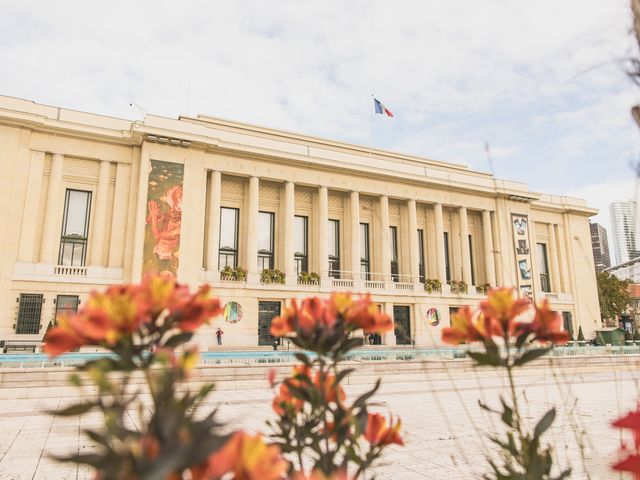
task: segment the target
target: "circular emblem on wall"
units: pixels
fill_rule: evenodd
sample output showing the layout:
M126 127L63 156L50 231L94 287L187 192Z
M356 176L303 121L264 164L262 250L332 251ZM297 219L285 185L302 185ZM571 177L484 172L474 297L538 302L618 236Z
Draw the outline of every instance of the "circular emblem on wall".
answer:
M432 307L427 310L427 315L426 313L428 323L432 326L437 326L440 322L440 314L438 310L436 308Z
M223 315L225 322L232 323L236 323L242 320L242 310L241 305L237 302L233 301L227 303L224 308Z

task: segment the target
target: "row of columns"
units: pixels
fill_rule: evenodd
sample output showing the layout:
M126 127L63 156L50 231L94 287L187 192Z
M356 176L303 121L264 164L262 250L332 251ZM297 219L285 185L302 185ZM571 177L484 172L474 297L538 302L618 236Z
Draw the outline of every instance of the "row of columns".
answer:
M249 187L247 203L246 266L248 273L247 281L257 281L257 223L259 207L259 178L253 175L249 180ZM208 248L205 256L207 268L211 271L217 270L218 262L220 215L221 201L221 171L211 171L209 206L210 218L208 236ZM287 282L295 282L294 241L295 185L293 181L286 181L284 187L283 237L284 243L284 265ZM324 277L328 276L328 188L321 185L318 189L318 223L316 244L319 261L319 274ZM351 191L349 197L350 265L345 270L350 269L356 278L360 268L360 223L359 192ZM381 272L384 279L390 279L391 273L390 263L389 222L389 200L387 195L378 196L380 218ZM408 274L415 283L418 279L419 247L416 200L408 198L407 203L408 212L409 250L410 265ZM442 283L446 283L443 210L442 204L436 203L434 207L436 245L435 245L437 276ZM496 285L493 238L490 212L485 210L482 214L486 279L489 284ZM462 260L462 280L471 285L471 259L469 247L467 209L459 206L460 249Z

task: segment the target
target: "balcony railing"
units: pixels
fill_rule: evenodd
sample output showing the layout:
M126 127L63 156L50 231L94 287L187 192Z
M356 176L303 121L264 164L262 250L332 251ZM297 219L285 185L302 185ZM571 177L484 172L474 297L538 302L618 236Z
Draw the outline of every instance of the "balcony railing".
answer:
M70 266L58 265L54 267L54 275L66 276L87 277L87 266Z

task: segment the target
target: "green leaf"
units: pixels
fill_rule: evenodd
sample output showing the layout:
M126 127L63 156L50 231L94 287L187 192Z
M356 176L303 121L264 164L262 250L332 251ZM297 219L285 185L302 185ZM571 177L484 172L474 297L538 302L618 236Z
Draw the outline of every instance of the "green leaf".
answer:
M189 341L193 336L193 332L184 332L174 335L169 338L164 342L163 346L170 348L174 348Z
M495 354L489 354L480 352L466 351L467 355L474 360L480 366L498 366L502 365L502 360L499 356L495 356Z
M503 408L503 412L501 416L501 420L507 425L510 427L513 427L513 409L506 405L506 404L502 398L500 398Z
M535 427L534 432L534 438L539 439L542 434L550 427L553 422L555 418L556 414L555 408L551 408L542 418Z
M377 379L377 380L372 390L366 392L356 399L352 407L353 409L358 408L362 408L366 406L366 401L374 395L380 386L381 379Z
M544 355L551 350L551 346L546 348L541 348L529 350L525 352L518 358L514 361L513 366L520 366L532 361Z
M305 365L310 365L310 363L309 359L305 354L296 352L293 356Z
M59 416L70 416L81 415L87 412L96 407L96 404L92 403L79 403L81 404L76 404L62 409L57 411L50 412L51 414Z
M531 332L525 331L525 332L521 334L518 336L515 344L516 348L520 349L524 344L529 336Z
M341 371L336 375L335 383L340 383L346 376L355 371L355 369L346 369Z

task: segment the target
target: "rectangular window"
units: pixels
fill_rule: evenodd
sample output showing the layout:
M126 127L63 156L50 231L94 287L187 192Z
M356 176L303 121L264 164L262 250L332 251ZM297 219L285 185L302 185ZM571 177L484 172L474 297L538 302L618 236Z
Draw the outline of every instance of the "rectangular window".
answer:
M475 285L475 270L474 265L473 246L472 235L468 235L469 254L470 258L471 280L471 285Z
M551 292L548 269L547 249L546 244L542 243L537 243L537 257L538 269L540 277L540 287L543 292Z
M391 277L392 281L397 282L399 281L398 253L397 236L397 226L390 226L390 246L391 250L390 254L391 262Z
M71 316L77 312L79 301L79 296L75 295L57 295L56 301L55 318L55 323L57 324L59 317L63 315Z
M573 336L573 330L572 313L570 312L564 311L563 313L562 311L563 324L564 330L568 332L571 338L575 338Z
M44 302L43 294L20 294L18 314L16 325L16 334L37 334L40 332L40 328L42 305Z
M425 268L425 264L424 241L424 232L422 229L418 229L418 238L419 260L419 282L424 283L426 279Z
M328 246L329 250L328 254L329 258L329 269L328 276L335 278L340 278L341 273L340 270L340 237L339 220L334 220L330 219L328 227L329 241Z
M304 216L295 216L294 219L295 250L294 257L296 271L296 275L302 272L308 272L308 217Z
M274 220L275 214L271 212L264 212L260 211L258 215L258 245L258 270L273 269L274 267Z
M271 336L271 324L273 319L281 314L281 303L278 301L259 301L258 318L258 345L263 346L272 346L274 343L281 344L281 339Z
M365 223L360 223L360 270L361 280L370 280L370 258L369 235L369 224Z
M446 282L449 283L451 282L450 268L449 249L448 232L444 232L443 236L444 244L445 267Z
M63 221L59 254L58 264L69 266L84 266L86 258L90 208L92 192L72 189L67 189L65 196L64 214Z
M218 268L221 270L225 267L236 268L238 259L238 237L239 215L239 209L233 208L221 207L220 223L219 262Z

